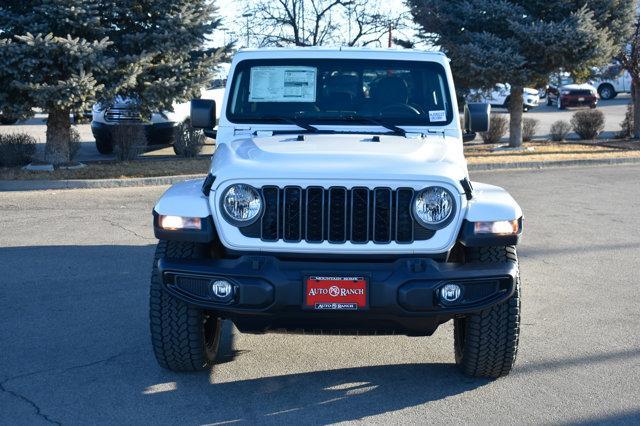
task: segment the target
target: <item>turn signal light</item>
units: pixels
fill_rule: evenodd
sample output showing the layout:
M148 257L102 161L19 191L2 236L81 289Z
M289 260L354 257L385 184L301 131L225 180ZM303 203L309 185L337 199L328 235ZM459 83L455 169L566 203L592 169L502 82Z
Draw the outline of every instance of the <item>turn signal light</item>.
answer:
M475 234L493 234L506 235L517 234L519 231L519 220L516 220L510 221L482 222L475 222L474 229Z
M159 215L159 225L162 229L169 230L182 230L186 229L197 230L202 230L202 225L201 218L195 217L186 217L166 215Z

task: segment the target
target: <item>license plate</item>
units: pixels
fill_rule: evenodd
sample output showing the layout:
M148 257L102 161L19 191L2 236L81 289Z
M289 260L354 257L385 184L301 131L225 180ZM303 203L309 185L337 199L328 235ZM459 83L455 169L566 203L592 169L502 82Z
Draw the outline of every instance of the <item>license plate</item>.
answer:
M578 98L579 103L580 102L582 102L586 99L583 97L582 97Z
M361 310L367 308L367 281L365 277L361 276L310 276L306 278L305 287L305 296L304 307L308 309L321 310Z

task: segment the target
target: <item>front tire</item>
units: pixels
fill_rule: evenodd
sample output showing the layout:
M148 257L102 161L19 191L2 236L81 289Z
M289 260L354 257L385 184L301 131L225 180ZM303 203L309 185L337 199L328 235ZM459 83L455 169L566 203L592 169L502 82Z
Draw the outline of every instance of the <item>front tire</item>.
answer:
M511 298L504 302L482 311L454 319L454 341L456 362L465 374L469 376L495 379L509 374L516 360L520 329L520 282L518 277L516 281L516 288ZM514 245L504 247L484 247L467 249L467 262L488 263L517 262L517 254Z
M112 154L114 149L113 145L113 141L112 138L108 137L95 137L95 140L96 148L99 153L103 155L107 155Z
M614 88L611 84L603 84L598 88L598 92L600 96L601 99L605 100L609 100L615 98L617 94Z
M157 266L158 260L162 258L183 259L198 259L206 257L206 248L196 243L171 241L160 241L157 247L152 272L150 292L150 325L151 339L156 360L161 367L177 372L196 371L205 370L214 364L219 348L222 320L211 313L198 309L179 300L174 298L163 289L162 279Z

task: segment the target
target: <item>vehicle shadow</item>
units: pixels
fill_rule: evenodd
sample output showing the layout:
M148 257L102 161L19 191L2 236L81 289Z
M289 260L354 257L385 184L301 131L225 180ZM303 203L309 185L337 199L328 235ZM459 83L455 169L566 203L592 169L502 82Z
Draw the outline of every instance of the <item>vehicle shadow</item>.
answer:
M188 400L201 402L208 401L198 412L189 412L183 420L200 423L234 423L239 422L262 423L303 423L324 424L355 420L417 406L467 392L488 384L490 380L465 378L453 364L426 363L422 364L394 364L349 368L282 375L219 383L207 383L206 376L188 375L174 376L176 383L174 392L149 394L145 396L154 400L153 405L174 404L179 401Z

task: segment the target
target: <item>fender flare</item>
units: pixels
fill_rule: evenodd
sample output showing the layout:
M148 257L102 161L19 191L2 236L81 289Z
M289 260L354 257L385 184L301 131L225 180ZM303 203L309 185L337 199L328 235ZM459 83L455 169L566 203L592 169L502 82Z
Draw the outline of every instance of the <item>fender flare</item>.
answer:
M211 215L208 197L204 194L202 189L205 178L188 180L171 186L162 196L153 209L154 222L154 233L157 239L161 239L207 243L213 241L215 236L215 229ZM201 230L168 230L164 229L159 226L159 215L168 216L175 216L200 218L202 226Z
M473 182L473 197L468 201L466 213L459 235L459 242L468 247L517 245L522 234L523 212L519 205L507 191L500 187L481 183ZM518 220L519 228L517 234L504 235L496 234L476 234L474 222L483 222L513 221Z

